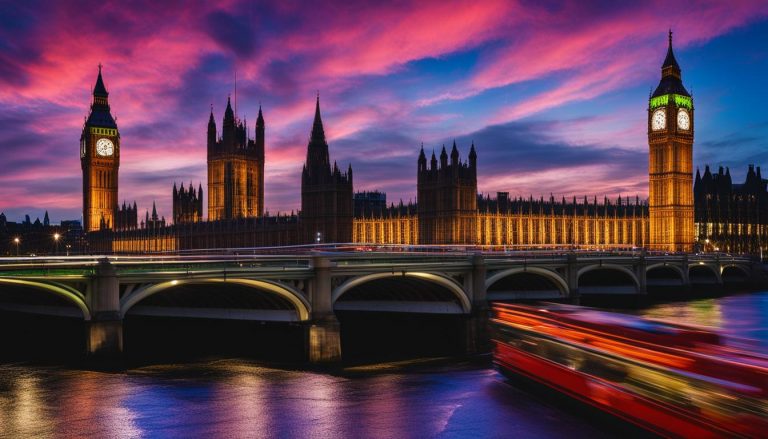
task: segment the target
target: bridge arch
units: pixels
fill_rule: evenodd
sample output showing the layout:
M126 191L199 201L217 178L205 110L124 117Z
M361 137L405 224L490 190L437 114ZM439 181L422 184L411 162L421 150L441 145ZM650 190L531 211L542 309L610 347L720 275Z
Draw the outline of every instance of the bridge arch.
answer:
M0 278L0 285L19 285L37 289L52 293L65 299L79 308L83 315L84 320L88 321L91 320L91 314L84 297L81 292L71 287L58 283L50 283L18 279Z
M635 273L631 270L623 266L614 264L593 264L580 268L577 273L577 281L580 294L599 294L610 289L610 293L636 293L640 292L640 282ZM630 280L632 291L618 291L622 288L626 288L626 285L617 284L615 285L608 284L594 285L584 285L582 283L584 276L598 271L618 273L624 276Z
M721 275L725 273L726 269L732 268L739 271L745 276L749 276L750 274L750 270L744 266L739 264L726 264L721 267Z
M244 279L224 279L208 278L206 279L187 279L166 281L154 284L150 284L134 290L120 300L120 316L124 317L131 308L142 300L161 292L181 285L220 284L233 284L240 285L251 288L256 291L266 292L274 294L285 299L292 304L296 311L299 320L304 321L309 320L311 306L307 299L298 291L284 284L264 280Z
M680 266L663 262L650 265L646 267L646 282L648 286L666 287L667 286L680 286L686 284L687 274Z
M650 271L658 269L663 268L674 271L680 275L681 279L683 278L685 274L681 267L672 264L662 263L658 263L651 265L647 266L646 273L650 272Z
M374 273L353 278L346 281L334 289L332 293L332 306L336 305L340 298L354 288L369 282L392 278L408 278L415 279L431 283L442 287L449 291L457 300L461 309L461 313L467 314L471 312L471 301L461 286L451 279L439 274L424 272L384 272L382 273Z
M691 264L688 269L689 271L689 279L691 284L718 284L721 282L720 269L709 264L700 263L696 264Z
M749 279L750 275L750 271L742 265L736 264L726 264L721 267L720 272L721 279L725 282L729 282L738 283L745 282Z
M570 292L568 285L565 279L556 272L545 268L535 267L516 267L497 272L487 278L485 282L486 291L490 292L491 287L498 282L522 273L534 275L551 282L559 290L559 294L562 298L568 296Z

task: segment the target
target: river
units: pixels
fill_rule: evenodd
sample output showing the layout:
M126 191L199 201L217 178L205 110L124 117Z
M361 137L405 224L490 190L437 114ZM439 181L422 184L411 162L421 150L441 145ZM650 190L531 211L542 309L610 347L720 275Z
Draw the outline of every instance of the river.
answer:
M487 365L487 361L412 361L342 369L332 372L273 368L242 359L214 359L177 365L157 365L133 368L121 373L88 371L70 367L10 363L0 364L0 438L106 437L180 437L286 437L319 438L360 437L370 438L579 437L597 438L639 434L636 429L543 390L506 379ZM634 313L652 317L715 327L733 336L750 338L768 349L768 292L652 305Z

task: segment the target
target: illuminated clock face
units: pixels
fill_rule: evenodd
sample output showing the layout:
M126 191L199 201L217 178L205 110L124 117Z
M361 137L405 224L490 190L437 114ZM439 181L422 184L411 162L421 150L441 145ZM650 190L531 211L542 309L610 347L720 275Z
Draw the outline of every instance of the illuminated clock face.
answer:
M688 113L685 109L679 109L677 116L677 123L679 128L683 130L689 130L690 128L690 117Z
M664 129L666 126L666 114L664 109L659 109L653 113L652 120L652 129L653 131Z
M114 146L112 141L106 138L102 138L97 141L96 146L96 151L98 155L103 156L112 156L114 151Z

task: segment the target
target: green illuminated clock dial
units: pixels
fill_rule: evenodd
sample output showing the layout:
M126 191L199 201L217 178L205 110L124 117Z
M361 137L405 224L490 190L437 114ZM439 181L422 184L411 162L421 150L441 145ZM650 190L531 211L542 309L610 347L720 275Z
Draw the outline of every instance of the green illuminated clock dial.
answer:
M97 141L96 146L96 150L98 155L103 156L112 156L114 151L114 146L112 141L106 138L102 138Z
M659 109L654 112L652 118L652 129L653 131L664 129L666 126L666 114L664 109Z
M688 113L685 109L679 109L677 116L677 123L679 128L683 130L689 130L690 128L690 117Z

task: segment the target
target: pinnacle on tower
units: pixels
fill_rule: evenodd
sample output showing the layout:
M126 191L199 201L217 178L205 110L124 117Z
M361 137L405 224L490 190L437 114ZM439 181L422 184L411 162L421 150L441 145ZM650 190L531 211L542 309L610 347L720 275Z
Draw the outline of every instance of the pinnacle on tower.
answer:
M419 155L418 158L418 163L420 167L426 167L426 157L423 146L423 142L422 142Z
M477 154L475 149L474 142L472 142L469 154L468 155L469 166L472 168L476 168L477 160Z
M227 105L226 107L224 117L224 123L230 122L234 125L234 113L231 104L231 100L229 96L228 97Z
M108 93L104 84L102 76L102 64L99 64L98 67L99 71L96 83L93 90L93 95L95 96L107 98L108 97Z
M318 91L316 102L316 108L311 135L311 141L320 141L325 142L325 136L321 116L320 110L319 95Z
M662 72L662 76L659 84L651 96L652 98L669 94L675 94L683 96L690 97L690 93L685 88L681 79L681 69L674 55L672 44L672 32L670 29L668 39L668 50L661 68Z
M662 69L670 67L676 68L678 76L679 76L680 69L679 65L676 60L673 52L672 43L672 37L673 33L670 28L668 36L668 49L667 54L662 66Z

